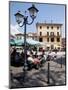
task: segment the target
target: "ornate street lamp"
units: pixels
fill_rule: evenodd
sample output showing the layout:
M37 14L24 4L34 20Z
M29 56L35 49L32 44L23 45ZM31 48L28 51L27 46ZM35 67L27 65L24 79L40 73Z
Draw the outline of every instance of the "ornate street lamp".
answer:
M30 22L28 22L28 16L24 15L21 14L19 10L15 15L16 21L20 27L24 26L24 52L25 56L24 63L24 71L28 70L27 69L27 65L26 54L27 53L26 48L26 25L31 25L36 17L38 10L33 3L32 6L29 8L28 9L30 16L32 19L32 21ZM26 13L26 12L25 11L25 13Z
M32 4L32 7L28 8L29 14L30 12L30 17L33 19L35 19L37 15L38 9L34 6L36 5Z
M22 23L24 19L24 17L21 13L20 15L20 11L18 11L15 15L16 21L18 24Z

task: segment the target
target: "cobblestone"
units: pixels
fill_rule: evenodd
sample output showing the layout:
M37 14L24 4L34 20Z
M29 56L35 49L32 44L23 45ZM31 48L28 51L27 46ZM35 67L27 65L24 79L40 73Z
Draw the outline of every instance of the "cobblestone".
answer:
M61 64L56 62L57 61L51 61L49 62L50 64L49 78L49 82L50 81L48 85L47 81L48 83L48 75L47 77L48 73L48 62L46 62L42 68L41 66L39 70L37 70L33 69L29 71L27 71L26 78L25 77L25 82L23 82L23 77L22 79L23 75L23 67L17 67L19 68L14 67L10 67L11 70L13 75L11 82L11 87L17 88L18 87L36 87L43 86L41 87L46 86L53 85L51 86L58 85L65 85L65 65L63 64L61 69ZM18 78L13 78L16 76Z

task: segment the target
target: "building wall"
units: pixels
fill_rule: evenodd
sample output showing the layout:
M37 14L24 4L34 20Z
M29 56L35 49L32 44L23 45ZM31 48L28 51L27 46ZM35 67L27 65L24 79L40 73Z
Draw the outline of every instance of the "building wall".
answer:
M37 33L39 35L40 32L42 32L43 37L44 35L47 35L47 32L51 33L50 32L54 32L56 36L58 31L60 35L61 34L61 31L60 30L62 29L60 28L57 30L57 26L53 26L55 28L51 29L51 26L47 25L44 26L43 25L38 26L38 28L37 28ZM49 26L50 28L49 29L47 29L47 26ZM42 28L40 29L40 26L42 26ZM59 27L61 27L59 26Z
M59 24L54 24L56 25L50 24L51 25L47 24L38 24L37 26L36 24L37 28L38 41L40 37L41 38L44 40L41 42L45 43L45 46L48 47L48 44L51 49L51 45L55 46L53 47L56 48L60 47L61 49L61 31L62 33L61 29L61 25ZM51 38L50 33L53 32L54 32L54 36L51 37L54 37L54 42L51 42ZM57 37L60 37L60 42L57 42ZM59 32L59 36L57 36L57 32ZM47 42L47 38L49 38L49 42ZM49 35L48 37L47 33L48 31ZM42 34L40 36L40 31ZM59 27L58 29L56 28ZM48 27L50 28L47 28ZM53 27L53 28L52 29L52 27Z

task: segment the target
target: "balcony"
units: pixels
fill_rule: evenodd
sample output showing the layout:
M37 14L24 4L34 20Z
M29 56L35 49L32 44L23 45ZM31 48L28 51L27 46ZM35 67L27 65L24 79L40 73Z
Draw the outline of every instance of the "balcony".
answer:
M61 35L56 35L56 37L61 37Z
M49 37L61 37L61 35L57 35L53 34L54 35L49 35ZM47 36L48 36L48 35L47 34Z
M54 34L52 34L48 36L52 37L56 37L55 36Z
M40 37L61 37L61 35L51 34L52 35L47 34L43 34L43 35L38 34L37 36Z

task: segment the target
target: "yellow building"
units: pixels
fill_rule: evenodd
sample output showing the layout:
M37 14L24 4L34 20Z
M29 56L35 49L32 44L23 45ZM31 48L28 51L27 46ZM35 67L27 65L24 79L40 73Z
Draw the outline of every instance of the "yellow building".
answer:
M61 49L61 44L62 36L61 38L62 30L62 24L52 23L38 23L36 24L37 32L37 37L38 41L39 41L44 43L43 47L49 50L56 49Z

